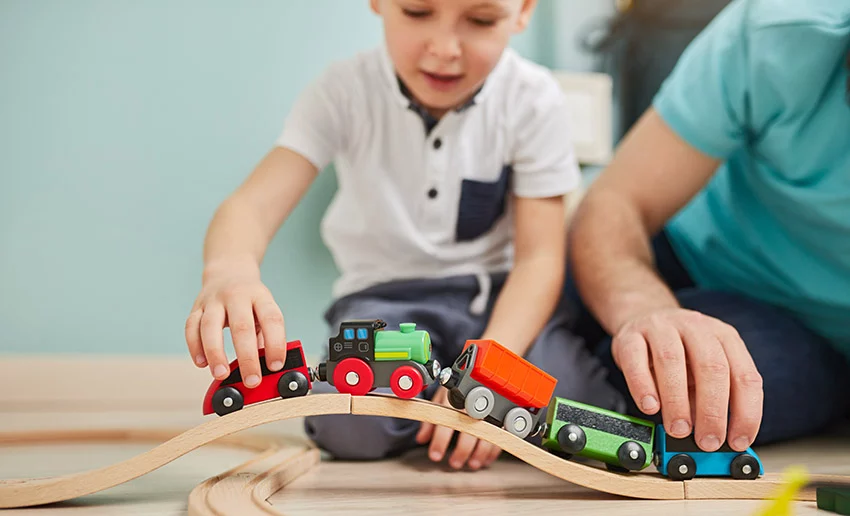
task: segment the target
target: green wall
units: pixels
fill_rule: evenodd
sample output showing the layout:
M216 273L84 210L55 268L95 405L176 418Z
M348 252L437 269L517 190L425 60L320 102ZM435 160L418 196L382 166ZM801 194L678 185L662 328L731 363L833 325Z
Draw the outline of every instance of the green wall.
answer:
M0 353L101 353L186 354L183 324L200 285L202 239L210 218L216 207L243 179L276 139L288 110L299 91L331 61L381 42L380 22L368 9L367 0L254 0L248 3L219 0L88 0L62 1L2 0L0 8ZM273 241L263 265L264 279L284 311L288 339L300 338L311 351L319 351L328 331L322 318L336 271L318 233L321 214L333 194L335 183L332 172L321 177ZM544 1L530 31L514 40L514 47L533 60L546 54L540 26L552 4Z

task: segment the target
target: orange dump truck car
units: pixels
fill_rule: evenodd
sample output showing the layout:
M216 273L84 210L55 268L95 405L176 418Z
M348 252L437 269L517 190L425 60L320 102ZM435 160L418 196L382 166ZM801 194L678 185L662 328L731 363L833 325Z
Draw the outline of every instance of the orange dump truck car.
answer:
M468 340L462 352L451 367L444 368L440 374L440 383L449 390L449 403L457 409L465 409L470 416L490 422L522 438L538 433L541 429L540 410L548 405L552 397L557 380L504 346L493 340Z

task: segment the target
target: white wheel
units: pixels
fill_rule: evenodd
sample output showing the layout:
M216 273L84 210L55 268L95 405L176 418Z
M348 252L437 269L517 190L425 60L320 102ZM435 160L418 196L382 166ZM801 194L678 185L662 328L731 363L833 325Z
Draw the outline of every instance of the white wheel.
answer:
M483 419L490 414L494 407L495 401L493 393L487 387L479 386L472 389L467 396L465 400L464 407L468 415L476 419Z
M510 433L524 439L526 437L531 433L532 429L533 420L529 411L520 407L514 407L508 411L504 419L504 428Z

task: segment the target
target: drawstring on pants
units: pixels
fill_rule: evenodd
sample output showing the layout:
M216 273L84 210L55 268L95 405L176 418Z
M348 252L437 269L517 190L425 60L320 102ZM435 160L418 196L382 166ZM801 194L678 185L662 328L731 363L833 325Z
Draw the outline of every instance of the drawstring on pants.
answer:
M490 275L485 271L479 271L475 273L479 287L479 292L472 301L469 308L471 313L475 315L482 315L486 309L489 299L492 287L492 281Z

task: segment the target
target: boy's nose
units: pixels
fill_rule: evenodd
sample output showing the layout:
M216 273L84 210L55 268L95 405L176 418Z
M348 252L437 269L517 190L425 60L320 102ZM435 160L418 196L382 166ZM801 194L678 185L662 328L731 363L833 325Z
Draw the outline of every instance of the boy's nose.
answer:
M460 39L454 33L444 33L434 36L431 40L429 46L429 52L436 57L442 60L452 60L461 57L461 46Z

